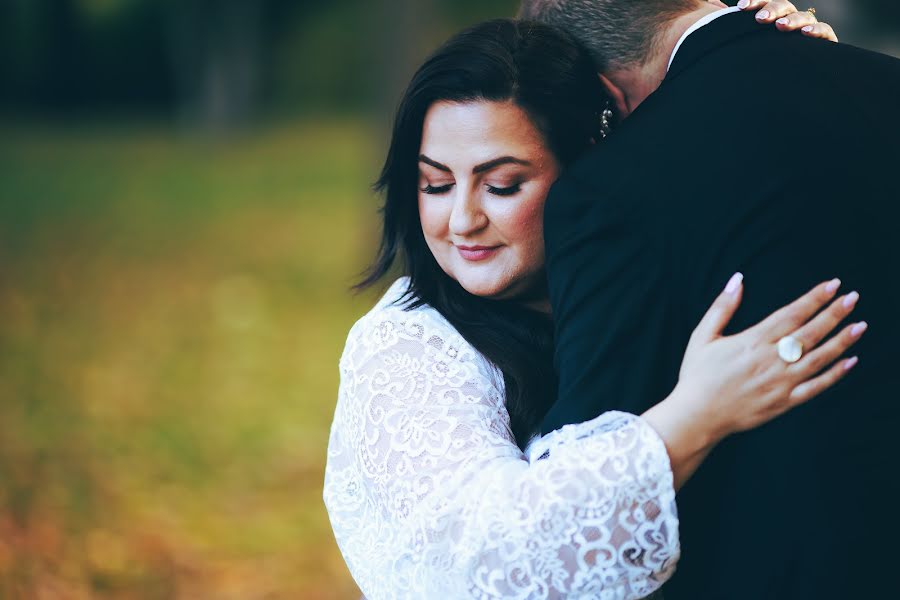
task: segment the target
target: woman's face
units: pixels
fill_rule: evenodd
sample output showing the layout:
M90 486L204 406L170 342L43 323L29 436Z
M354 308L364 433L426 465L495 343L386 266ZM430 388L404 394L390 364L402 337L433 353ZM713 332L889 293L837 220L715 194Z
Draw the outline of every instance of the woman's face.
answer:
M542 215L545 199L559 172L558 164L525 111L511 102L474 101L465 103L438 102L431 106L425 117L419 160L419 213L425 240L441 268L467 291L475 295L500 299L514 298L539 288L543 282L544 253Z

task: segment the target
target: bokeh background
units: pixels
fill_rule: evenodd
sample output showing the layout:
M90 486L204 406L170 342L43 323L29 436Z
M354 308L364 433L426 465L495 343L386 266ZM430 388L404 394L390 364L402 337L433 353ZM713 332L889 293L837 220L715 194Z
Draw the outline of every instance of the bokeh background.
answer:
M337 389L337 362L347 330L375 299L371 294L354 297L347 290L372 254L378 232L377 199L368 186L376 178L394 106L413 69L440 41L467 24L516 12L514 0L0 0L0 599L159 598L273 599L359 597L333 539L321 499L325 447ZM847 42L899 54L899 4L874 0L819 0L815 6Z

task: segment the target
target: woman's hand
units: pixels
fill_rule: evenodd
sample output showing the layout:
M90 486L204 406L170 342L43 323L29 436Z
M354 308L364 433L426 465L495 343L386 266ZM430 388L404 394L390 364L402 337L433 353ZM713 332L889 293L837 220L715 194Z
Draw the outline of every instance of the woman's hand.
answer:
M758 11L755 18L761 23L775 23L778 30L786 32L800 30L802 34L809 37L825 39L837 43L838 39L831 26L826 23L818 21L813 13L806 11L798 11L794 4L786 0L741 0L736 4L743 11Z
M693 333L680 370L678 387L684 395L682 407L707 423L714 443L730 434L756 427L817 395L838 381L856 362L853 358L831 364L861 337L867 326L864 322L846 326L840 334L817 347L853 310L859 297L859 293L853 292L835 300L825 311L818 311L834 297L840 284L839 280L822 283L791 304L779 310L757 325L739 334L728 336L720 335L740 304L742 292L741 277L737 276L730 283L734 290L722 292ZM792 365L779 358L776 347L777 341L789 334L802 343L805 355Z
M692 334L682 365L677 386L669 397L643 415L662 437L669 449L677 487L689 477L712 448L727 435L757 427L814 397L835 384L857 363L856 357L838 361L839 357L862 336L868 326L863 322L848 325L839 334L819 345L853 310L860 295L855 292L842 296L820 311L835 295L840 284L839 280L822 283L796 301L774 313L760 323L738 334L723 337L722 332L740 304L743 289L741 275L736 275L717 299ZM792 365L780 358L776 346L779 340L789 334L802 343L804 355Z

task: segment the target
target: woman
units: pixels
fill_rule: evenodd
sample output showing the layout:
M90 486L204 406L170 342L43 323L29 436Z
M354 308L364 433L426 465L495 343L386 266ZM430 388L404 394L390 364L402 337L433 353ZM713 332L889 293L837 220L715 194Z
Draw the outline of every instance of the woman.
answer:
M725 338L720 334L741 301L742 281L736 274L693 333L675 391L641 416L612 412L537 439L536 428L555 396L550 323L543 281L541 214L547 191L561 170L592 143L602 143L601 114L606 99L589 59L566 37L547 27L505 20L485 23L455 37L427 61L415 76L401 104L379 186L386 191L382 251L364 285L380 280L400 255L407 272L351 330L341 362L341 388L329 445L324 495L338 543L359 586L368 597L451 598L644 597L672 574L679 555L675 492L724 436L760 425L831 386L855 364L855 359L835 361L866 329L857 323L818 345L852 310L859 294L845 295L817 314L837 293L839 281L826 282L745 332ZM806 323L797 333L807 342L808 355L787 369L772 346L794 319Z

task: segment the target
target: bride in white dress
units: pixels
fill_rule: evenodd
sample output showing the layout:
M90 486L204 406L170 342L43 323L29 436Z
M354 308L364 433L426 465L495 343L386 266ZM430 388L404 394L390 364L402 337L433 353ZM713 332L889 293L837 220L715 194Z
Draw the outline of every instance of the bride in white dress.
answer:
M561 168L602 135L598 113L603 105L590 64L568 40L542 26L495 20L459 35L435 54L416 74L398 113L392 145L380 183L387 193L382 253L366 284L379 280L401 256L407 271L351 330L340 363L341 386L328 449L324 496L337 542L358 585L368 598L640 598L652 593L672 574L679 556L676 492L721 438L757 426L822 392L848 372L857 360L839 358L865 331L865 324L852 325L820 344L854 308L856 292L835 299L839 281L826 282L753 328L731 337L720 334L739 304L743 288L740 275L733 277L693 334L675 391L642 416L615 412L539 437L535 431L553 396L550 324L543 284L541 211L546 193ZM773 342L789 332L804 342L807 355L792 365L780 360Z

